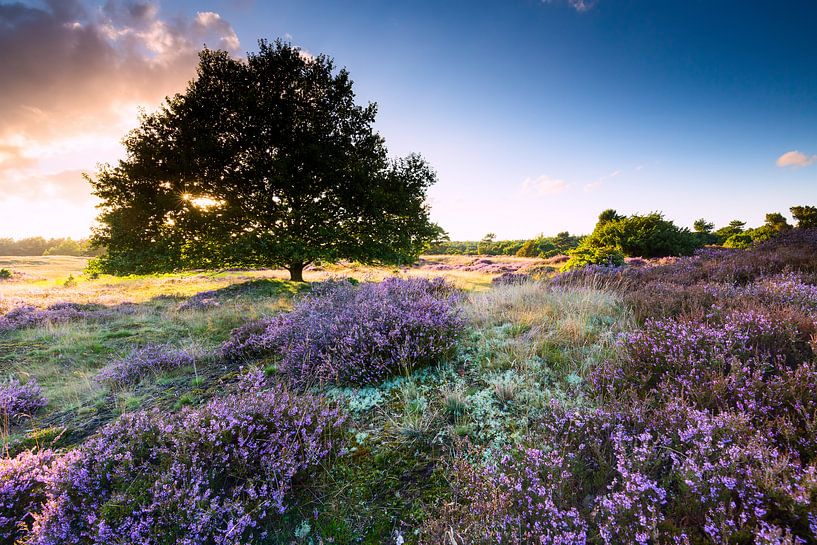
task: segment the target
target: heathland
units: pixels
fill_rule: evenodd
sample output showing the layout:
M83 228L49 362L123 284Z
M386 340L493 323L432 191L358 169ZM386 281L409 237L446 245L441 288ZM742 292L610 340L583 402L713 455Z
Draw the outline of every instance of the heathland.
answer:
M442 543L454 545L500 543L817 543L817 230L791 229L745 249L709 247L687 257L635 260L616 266L591 265L563 273L548 259L498 256L424 256L415 266L391 268L343 264L308 267L300 284L282 270L223 270L119 277L83 273L86 257L0 258L0 266L14 273L0 284L0 398L4 452L0 467L0 540L9 543Z

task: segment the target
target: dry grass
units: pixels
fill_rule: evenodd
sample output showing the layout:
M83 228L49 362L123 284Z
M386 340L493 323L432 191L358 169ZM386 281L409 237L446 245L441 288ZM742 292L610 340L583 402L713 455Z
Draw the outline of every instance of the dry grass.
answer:
M517 368L536 358L544 359L554 366L560 367L564 373L576 373L582 375L590 365L594 364L613 343L618 332L633 328L632 318L615 292L583 287L558 288L535 282L519 284L499 286L489 291L471 294L466 307L471 323L489 332L493 329L502 328L502 342L492 350L493 356L491 366L500 369Z

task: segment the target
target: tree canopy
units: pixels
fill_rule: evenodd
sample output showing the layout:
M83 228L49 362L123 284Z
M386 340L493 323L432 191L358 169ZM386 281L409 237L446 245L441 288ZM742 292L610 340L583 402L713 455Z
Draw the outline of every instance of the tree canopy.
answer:
M302 270L311 262L350 259L366 263L402 263L414 260L430 241L440 238L442 230L429 220L425 190L437 180L434 171L417 154L390 161L383 138L374 130L376 104L356 105L352 81L346 69L336 70L333 61L324 55L313 57L286 43L260 41L258 53L250 53L246 60L231 58L227 52L206 49L201 52L196 76L183 93L168 99L159 111L141 117L140 125L124 139L128 156L115 166L103 165L95 178L88 177L102 204L94 241L109 248L97 265L104 273L142 273L182 269L246 266L280 266L288 269L293 280L302 280Z

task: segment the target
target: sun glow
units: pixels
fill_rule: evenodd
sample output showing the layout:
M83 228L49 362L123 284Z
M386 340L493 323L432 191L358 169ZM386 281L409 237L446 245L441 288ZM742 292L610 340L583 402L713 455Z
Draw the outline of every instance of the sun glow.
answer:
M183 200L191 203L195 207L201 209L208 209L218 207L223 205L225 201L220 200L207 196L195 196L188 194L183 194L182 196Z

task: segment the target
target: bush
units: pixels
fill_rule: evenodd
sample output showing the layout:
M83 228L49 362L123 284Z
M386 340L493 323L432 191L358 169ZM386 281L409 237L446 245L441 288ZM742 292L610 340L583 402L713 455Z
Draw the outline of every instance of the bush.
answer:
M186 351L163 345L148 345L134 350L125 357L115 361L106 366L96 375L95 381L113 386L124 386L136 384L143 378L149 374L157 374L161 372L182 367L193 365L195 361L195 357Z
M29 543L40 545L56 543L90 544L120 542L123 535L128 543L156 544L175 543L202 543L225 544L259 542L267 536L269 526L286 510L293 483L339 448L338 434L344 420L337 408L314 396L296 396L279 387L265 389L262 373L256 372L247 379L244 392L213 400L199 409L186 409L172 416L157 410L124 415L80 448L78 455L49 485L47 500L33 527Z
M0 268L0 280L6 280L12 278L13 274L13 273L10 269L4 268Z
M457 305L458 296L450 285L441 279L409 279L389 278L380 283L368 283L355 286L345 281L330 281L314 287L313 291L297 302L291 312L247 325L237 330L222 347L222 354L231 361L274 355L280 359L278 370L293 384L302 387L318 382L353 384L377 383L387 377L437 361L451 352L464 323Z
M47 399L43 396L41 387L35 380L31 379L27 383L22 384L16 379L12 379L0 384L0 418L7 417L12 424L18 424L34 415L47 404Z
M600 265L606 267L614 267L624 265L625 261L624 256L619 250L611 247L593 247L590 242L586 243L584 242L574 250L569 253L569 258L562 267L561 271L567 271L589 265Z
M454 498L423 529L421 543L517 544L544 543L602 543L606 545L668 543L770 543L763 539L773 533L789 540L773 543L811 543L815 539L812 506L817 496L817 475L815 469L775 448L739 412L716 415L673 402L657 411L644 411L636 407L615 412L601 409L566 411L556 404L536 432L537 441L506 448L499 457L486 462L462 457L452 473Z
M518 284L528 282L533 280L533 278L530 274L522 273L505 272L492 279L492 285L496 286L497 285Z
M66 302L54 303L47 308L42 309L27 305L20 306L0 317L0 333L29 327L33 327L48 323L62 323L89 317L92 311L88 305Z
M41 450L37 452L25 451L12 458L0 458L0 541L4 543L16 543L25 536L33 521L32 513L36 513L46 498L46 484L52 479L52 467L58 458L51 450Z
M593 233L582 241L576 249L569 252L573 263L569 262L569 269L587 264L622 264L624 260L611 262L607 256L615 252L624 256L649 258L670 256L691 255L700 242L689 230L679 228L658 213L625 217L617 215L614 211L610 210L603 213Z
M723 246L727 248L744 249L750 247L754 242L754 238L751 233L747 232L735 234L726 239Z

